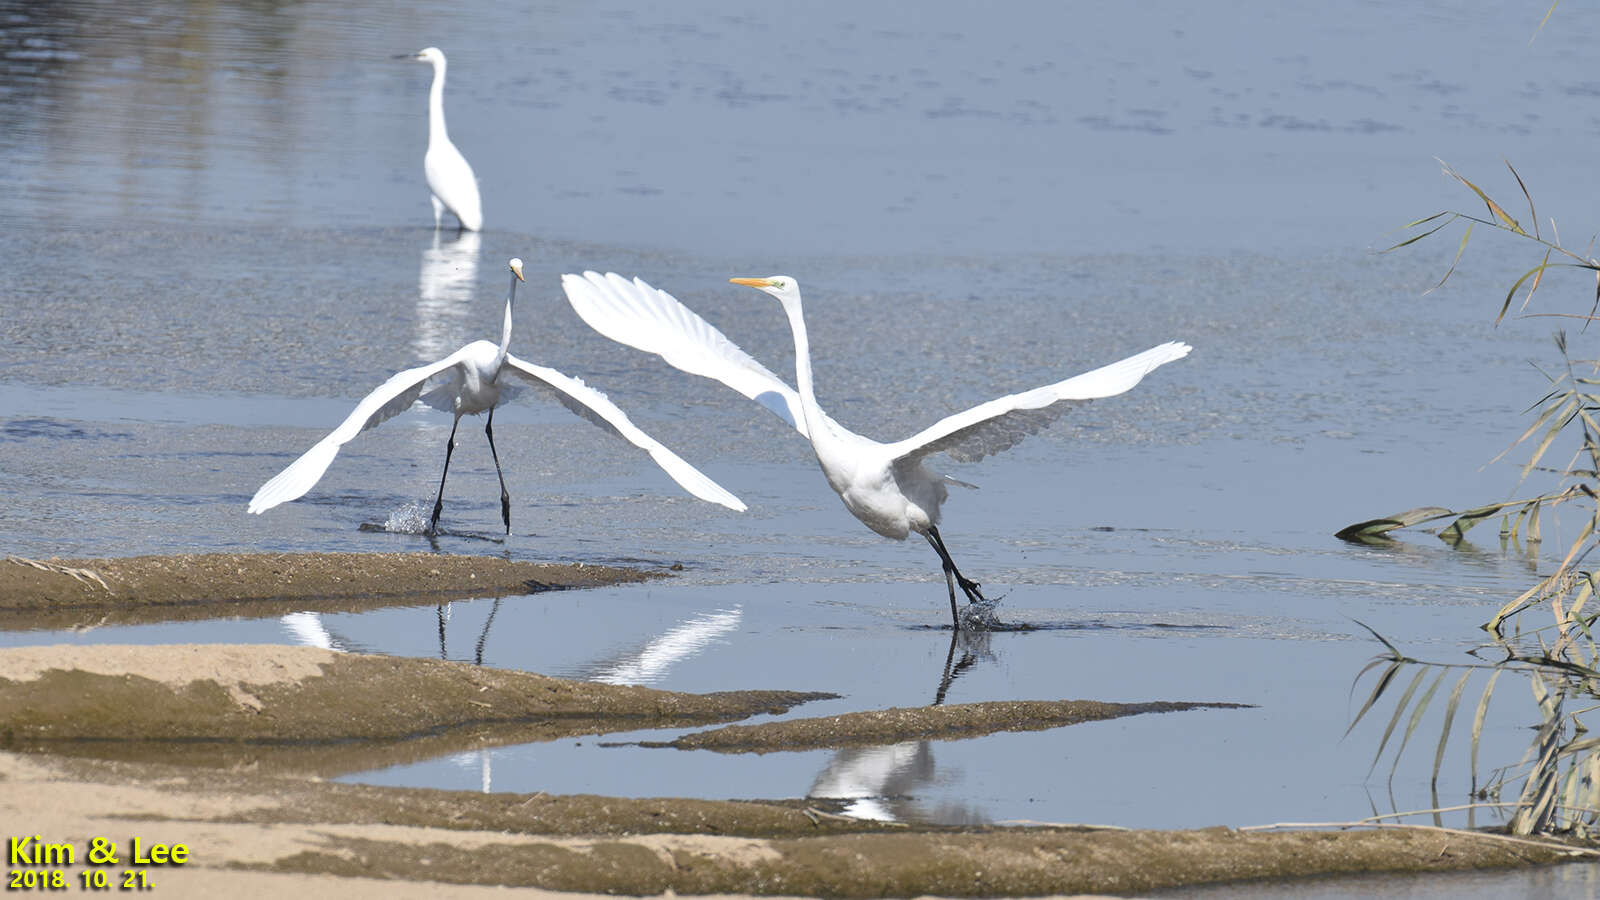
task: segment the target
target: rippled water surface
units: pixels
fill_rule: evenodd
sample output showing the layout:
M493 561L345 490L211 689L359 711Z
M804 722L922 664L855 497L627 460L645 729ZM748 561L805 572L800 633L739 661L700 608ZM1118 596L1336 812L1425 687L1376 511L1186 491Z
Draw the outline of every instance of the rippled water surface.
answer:
M22 3L0 6L0 547L23 556L92 556L220 550L423 550L426 538L392 531L430 506L450 420L418 408L351 443L311 494L259 517L243 513L249 496L391 373L498 333L509 256L527 262L512 351L594 383L651 432L751 505L740 515L690 499L644 457L536 396L496 414L515 533L500 535L497 483L478 422L463 423L437 549L527 559L684 565L668 582L379 612L0 636L0 642L290 641L451 659L679 690L778 687L841 693L792 715L987 699L1228 700L1253 708L1167 714L978 740L744 758L570 742L502 748L352 779L490 790L834 799L856 814L945 822L1060 821L1165 827L1339 819L1433 806L1423 755L1367 776L1380 722L1346 736L1353 676L1377 650L1355 619L1427 658L1459 659L1490 612L1525 587L1538 562L1485 530L1456 550L1422 534L1389 547L1348 546L1330 537L1342 524L1414 506L1499 500L1516 485L1513 468L1484 465L1514 438L1553 361L1550 319L1490 324L1506 283L1534 260L1482 235L1444 291L1420 296L1448 265L1457 237L1380 257L1387 229L1467 199L1437 174L1436 155L1515 198L1500 158L1516 162L1547 215L1592 230L1594 103L1593 14L1564 6L1530 46L1542 10L1495 3L1335 5L1316 12L1270 4L1009 5L980 15L968 4L661 5L366 4ZM779 373L792 372L793 348L777 306L726 277L788 272L804 285L821 401L841 423L885 440L910 434L950 411L1085 370L1175 337L1197 348L1126 395L1090 406L1003 456L946 470L982 489L954 493L942 529L957 559L1026 631L952 642L938 561L924 545L882 540L848 518L798 437L752 403L593 334L561 298L558 275L587 268L637 274L674 293ZM421 170L427 69L389 58L433 43L449 53L448 124L484 188L485 232L434 234ZM1520 758L1535 708L1511 690L1496 702L1481 754L1500 766ZM1468 774L1457 764L1441 780L1439 803L1463 802ZM1592 875L1549 882L1552 896L1586 896Z

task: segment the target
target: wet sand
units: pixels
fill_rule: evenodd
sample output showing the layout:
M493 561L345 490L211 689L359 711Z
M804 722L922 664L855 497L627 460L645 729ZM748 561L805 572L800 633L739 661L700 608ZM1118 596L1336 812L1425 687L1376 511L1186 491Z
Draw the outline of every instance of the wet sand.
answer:
M57 629L201 619L223 616L268 617L304 610L338 612L482 597L512 596L540 591L636 582L667 574L661 571L581 564L530 563L494 557L421 553L362 553L220 554L153 556L101 559L0 559L0 627L9 630Z
M685 735L670 742L642 744L687 750L702 749L725 753L789 751L882 745L906 741L964 739L1005 731L1034 731L1133 715L1200 709L1227 709L1248 708L1248 704L1208 702L1183 702L1113 703L1084 700L1002 701L864 711L819 718L788 719L751 726L736 725Z
M590 683L444 661L341 653L317 648L264 645L54 646L17 647L0 652L0 746L33 748L68 754L298 772L326 776L483 747L643 728L690 727L785 711L798 704L836 695L785 691L733 691L700 695Z
M338 784L298 777L147 763L131 764L0 752L0 818L53 841L85 846L94 835L188 845L193 860L183 867L150 870L149 876L162 896L266 896L303 886L322 895L387 896L394 882L524 886L550 890L648 895L667 892L860 897L1135 893L1188 884L1343 873L1436 871L1548 863L1567 858L1562 848L1510 843L1472 834L1396 831L1246 833L1221 827L1189 831L1099 831L1069 828L907 828L845 820L801 808L754 803L483 794Z
M866 896L1120 894L1223 881L1365 872L1413 872L1549 863L1572 857L1572 848L1473 833L1420 830L1245 832L1224 828L1167 832L1078 826L976 827L909 826L844 818L807 804L476 793L329 783L327 775L497 744L656 727L698 727L791 708L828 695L796 691L733 691L699 695L571 681L451 662L361 655L285 645L18 647L0 654L0 820L50 841L85 846L95 836L189 845L192 863L148 871L163 896L277 896L295 890L363 897L436 894L438 885L500 885L594 893ZM50 563L97 577L9 562L1 607L12 613L66 604L81 615L178 605L232 615L235 605L295 591L298 608L321 608L318 591L336 585L335 603L377 603L360 586L399 580L408 596L527 591L529 580L550 587L567 580L645 577L639 573L409 554L371 557L206 556ZM680 746L733 738L730 748L767 751L958 737L1219 704L1172 702L1112 704L1078 700L1012 702L872 711L688 735Z

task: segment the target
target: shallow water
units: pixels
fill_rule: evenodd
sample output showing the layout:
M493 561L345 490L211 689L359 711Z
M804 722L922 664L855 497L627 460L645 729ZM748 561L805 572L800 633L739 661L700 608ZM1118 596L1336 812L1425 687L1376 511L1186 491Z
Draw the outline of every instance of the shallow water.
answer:
M702 1L646 13L618 3L520 9L494 4L302 4L263 11L167 2L134 21L111 5L0 3L0 218L0 528L6 552L32 556L240 550L426 550L428 539L370 529L430 505L449 419L415 410L352 442L309 496L258 517L243 514L247 498L392 372L497 332L509 256L527 262L513 351L601 387L641 425L750 504L742 516L690 499L649 463L553 405L531 397L496 414L515 534L501 536L494 470L471 419L452 465L439 550L542 559L685 565L671 582L368 613L0 636L0 643L206 640L320 643L690 690L780 686L842 693L794 716L932 702L1059 698L1238 700L1256 708L1148 716L1045 732L851 752L730 757L574 742L507 748L352 778L473 789L747 797L830 796L857 813L936 821L1065 821L1160 827L1347 819L1427 806L1428 724L1392 781L1367 773L1381 721L1341 738L1352 713L1351 678L1378 649L1353 619L1429 659L1459 659L1490 612L1524 587L1536 562L1488 530L1454 551L1424 534L1386 548L1345 545L1330 535L1346 523L1415 506L1501 499L1516 485L1513 468L1483 465L1513 439L1553 357L1545 320L1489 324L1505 285L1534 260L1481 234L1444 292L1418 297L1447 267L1455 236L1394 256L1371 255L1387 228L1467 199L1436 175L1435 154L1515 197L1498 168L1509 157L1563 223L1565 198L1594 195L1589 18L1565 8L1530 47L1539 12L1431 4L1308 12L1245 4L1228 20L1180 3L1086 10L1031 3L979 20L962 4L808 6L806 16ZM878 539L842 512L798 437L751 403L595 336L563 302L558 274L588 268L636 273L673 292L778 373L792 370L790 339L773 303L725 278L787 270L804 283L821 399L839 421L882 439L911 433L945 413L1181 337L1197 349L1124 396L1093 405L1003 456L948 471L982 490L954 493L943 530L957 559L1029 633L1001 633L951 651L943 582L928 548ZM420 172L426 69L387 58L431 42L450 53L449 126L484 184L487 232L435 237ZM1497 696L1481 756L1506 765L1520 757L1534 707L1512 689ZM1438 799L1460 803L1468 783L1461 743Z

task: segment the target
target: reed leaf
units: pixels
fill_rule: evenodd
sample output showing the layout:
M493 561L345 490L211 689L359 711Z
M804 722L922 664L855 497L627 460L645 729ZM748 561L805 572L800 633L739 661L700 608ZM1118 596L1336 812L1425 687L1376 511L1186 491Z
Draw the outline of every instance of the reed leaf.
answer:
M1491 674L1487 682L1476 709L1472 728L1470 753L1471 759L1471 773L1472 785L1475 791L1477 786L1478 753L1482 731L1485 723L1489 703L1497 681L1504 669L1496 668Z
M1469 222L1465 229L1458 247L1458 251L1446 272L1441 278L1429 291L1437 290L1443 286L1456 269L1464 253L1473 230L1475 223Z
M1441 769L1446 747L1452 728L1455 715L1465 686L1472 672L1469 670L1464 672L1453 687L1447 703L1444 720L1435 757L1431 783L1436 785Z
M1530 454L1529 460L1523 467L1520 477L1525 478L1532 471L1555 440L1572 420L1575 415L1580 415L1582 411L1582 401L1575 392L1569 392L1560 403L1552 408L1556 414L1538 443Z
M1400 698L1396 705L1394 713L1382 737L1372 764L1369 768L1369 775L1373 771L1394 731L1409 705L1410 701L1426 674L1428 667L1424 666L1420 668Z
M1459 513L1454 521L1440 532L1439 537L1448 540L1461 540L1468 530L1484 520L1507 508L1523 505L1526 501L1508 501L1476 508Z
M1554 582L1554 576L1547 576L1539 581L1516 598L1504 605L1481 627L1500 636L1505 621L1520 610L1536 601L1536 598Z
M1505 228L1523 236L1527 236L1526 232L1519 223L1481 189L1441 160L1437 160L1443 167L1445 173L1473 191L1486 206L1489 211Z
M1429 685L1413 707L1411 715L1401 741L1391 765L1391 779L1397 767L1404 751L1421 720L1438 688L1447 673L1446 669L1441 668L1437 676Z
M1534 239L1542 240L1539 231L1538 218L1531 195L1521 177L1509 160L1503 160L1520 188L1530 209L1530 219L1534 225Z
M1528 292L1524 298L1519 311L1526 310L1542 282L1544 271L1549 266L1550 256L1554 251L1551 249L1547 249L1541 262L1540 271L1528 288ZM1537 219L1535 223L1537 226Z
M1349 734L1382 695L1404 663L1396 659L1380 676L1370 696L1347 728L1345 736ZM1381 663L1382 659L1372 662L1358 675L1357 679L1373 666Z
M1497 325L1505 317L1516 294L1523 284L1531 278L1542 278L1542 273L1550 268L1565 267L1592 269L1597 269L1593 265L1573 263L1558 263L1543 262L1522 274L1513 284L1503 300L1500 311L1495 320ZM1600 287L1597 287L1597 296L1600 296Z
M1547 11L1536 30L1534 37L1542 30L1553 14L1560 0L1553 0L1551 7ZM1530 45L1534 39L1530 38Z
M1514 834L1527 835L1547 829L1557 798L1556 786L1559 769L1556 763L1559 750L1560 718L1558 713L1548 716L1541 725L1535 745L1538 749L1537 757L1528 775L1519 802L1520 808L1512 820L1511 829ZM1533 682L1539 682L1541 678L1535 677Z
M1451 510L1440 507L1422 507L1349 525L1335 533L1335 537L1349 541L1355 541L1363 537L1376 536L1401 528L1408 527L1424 522L1455 515Z
M1461 216L1457 213L1446 210L1425 218L1417 220L1404 226L1401 230L1407 230L1432 221L1443 216L1449 217L1443 222L1424 232L1413 236L1380 251L1385 253L1402 248L1430 236L1446 227Z

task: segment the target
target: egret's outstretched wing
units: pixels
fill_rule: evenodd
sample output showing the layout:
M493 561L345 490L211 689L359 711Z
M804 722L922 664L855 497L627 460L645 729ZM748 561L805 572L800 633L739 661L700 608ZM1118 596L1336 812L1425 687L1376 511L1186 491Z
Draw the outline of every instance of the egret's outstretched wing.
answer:
M334 430L259 489L249 503L248 512L259 513L302 496L320 479L343 445L361 433L406 410L418 399L428 379L456 365L469 348L464 347L444 359L397 373L360 401L354 411Z
M738 347L721 332L670 295L637 278L631 282L613 272L603 276L589 270L582 276L563 274L563 287L576 313L595 330L617 342L659 355L677 369L717 380L766 407L806 436L807 429L798 394L785 382Z
M1186 356L1192 348L1182 342L1168 342L1107 366L1050 385L1002 397L948 417L908 439L887 445L895 460L916 461L936 452L946 452L959 461L975 461L1009 448L1054 421L1071 408L1089 400L1113 396L1131 389L1149 372L1163 364Z
M655 462L682 487L696 497L741 512L748 509L743 502L633 424L625 414L601 392L574 378L547 367L535 365L508 354L506 361L507 371L538 387L546 389L568 408L585 419L647 451Z

